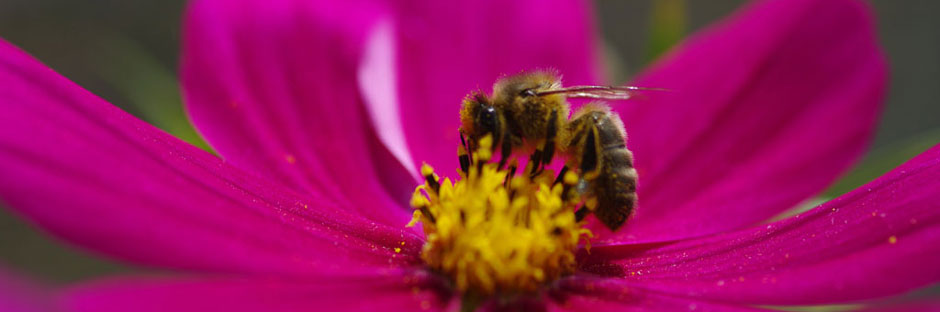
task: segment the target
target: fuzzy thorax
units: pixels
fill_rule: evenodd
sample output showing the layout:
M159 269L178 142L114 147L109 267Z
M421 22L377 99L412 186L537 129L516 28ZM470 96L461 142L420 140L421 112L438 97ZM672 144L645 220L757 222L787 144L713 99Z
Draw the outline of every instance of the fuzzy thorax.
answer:
M480 149L473 155L474 165L456 183L447 178L441 181L428 164L421 168L427 182L417 187L410 202L415 210L410 226L420 221L428 238L421 256L431 269L449 277L460 292L483 295L523 293L536 291L540 286L573 272L576 266L574 253L580 240L591 235L575 218L574 208L578 201L562 193L577 181L576 174L568 172L561 183L553 183L554 175L547 170L533 179L524 174L506 179L511 173L507 170L500 170L496 164L490 163L492 139L488 137L480 140Z

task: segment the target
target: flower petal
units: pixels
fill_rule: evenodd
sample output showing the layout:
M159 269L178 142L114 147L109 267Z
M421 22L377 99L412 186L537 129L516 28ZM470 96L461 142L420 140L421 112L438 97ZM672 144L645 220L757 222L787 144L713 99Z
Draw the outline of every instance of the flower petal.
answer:
M823 189L850 166L866 148L874 130L885 89L886 65L877 44L871 14L862 1L769 0L750 6L730 19L694 36L637 81L636 85L667 88L674 92L646 92L649 100L621 105L618 109L630 136L629 146L635 154L640 178L638 191L640 203L636 216L619 235L618 241L659 241L713 233L756 224L792 207Z
M672 243L607 246L594 246L581 262L584 271L623 277L623 284L677 294L733 302L760 304L826 304L873 298L895 294L940 281L940 193L940 144L882 177L856 190L805 213L771 224L730 233Z
M491 91L490 86L502 75L515 74L523 70L555 68L563 75L566 84L585 84L598 82L596 43L590 2L579 0L527 1L397 1L398 60L401 106L401 119L416 167L424 160L439 170L457 170L456 151L458 145L459 107L463 98L473 90Z
M575 276L559 281L559 291L549 310L556 311L579 311L592 312L615 311L772 311L763 309L702 301L700 300L676 297L639 288L627 288L613 279L580 276Z
M11 312L33 312L58 311L50 301L50 292L43 287L18 275L8 271L4 268L0 268L0 311Z
M349 213L349 208L315 195L300 195L285 187L244 172L137 119L87 92L4 41L0 40L0 170L0 196L9 206L49 231L67 240L110 255L144 264L215 271L293 273L417 263L422 239L409 231L381 225Z
M435 284L429 273L414 277L398 274L384 276L304 280L212 278L126 278L101 281L80 286L65 294L63 299L65 307L78 312L85 311L105 312L110 311L330 311L401 311L442 310L444 303L437 290L441 287Z
M355 211L377 221L396 226L406 225L411 215L407 200L415 180L376 135L359 88L357 74L362 64L368 39L383 14L381 10L360 1L346 2L283 0L271 1L249 0L242 1L208 0L193 2L187 13L182 68L182 76L187 107L197 127L224 159L238 166L285 183L301 192L317 193L339 202L348 201Z

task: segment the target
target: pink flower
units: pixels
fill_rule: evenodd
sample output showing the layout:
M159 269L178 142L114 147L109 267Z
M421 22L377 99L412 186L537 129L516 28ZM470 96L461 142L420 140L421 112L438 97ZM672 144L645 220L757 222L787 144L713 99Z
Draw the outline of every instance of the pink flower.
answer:
M13 209L54 235L100 253L137 264L177 270L175 275L120 277L79 285L61 295L66 308L95 311L244 311L362 309L434 310L459 307L460 298L443 277L424 270L419 254L425 237L415 228L404 228L412 213L407 203L421 160L441 170L455 169L459 101L469 91L490 85L499 75L534 68L557 67L568 84L598 83L589 5L576 1L469 1L396 1L392 3L307 1L208 0L192 3L187 14L182 70L187 107L194 122L221 157L199 150L102 101L4 41L0 48L0 197ZM638 213L620 233L594 228L599 237L589 252L579 252L579 272L545 286L539 297L516 303L557 310L749 310L754 305L800 305L850 302L898 294L940 280L940 147L935 147L871 183L802 214L773 223L766 221L824 189L863 152L876 124L887 73L867 8L858 1L769 0L755 5L693 37L634 82L638 85L670 88L678 92L651 95L647 102L615 106L627 127L640 176Z

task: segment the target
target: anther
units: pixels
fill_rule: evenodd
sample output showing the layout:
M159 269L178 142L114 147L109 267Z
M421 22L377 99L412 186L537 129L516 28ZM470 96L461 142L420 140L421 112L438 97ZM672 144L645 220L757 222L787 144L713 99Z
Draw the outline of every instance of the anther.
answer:
M492 137L485 137L478 141L480 149L468 154L473 164L468 164L469 172L455 181L437 177L430 166L422 166L421 173L426 181L417 187L412 196L413 218L407 226L413 226L420 222L428 238L420 256L429 268L449 278L460 293L486 296L502 293L531 293L559 278L576 272L575 254L581 240L590 237L590 231L582 228L583 224L575 220L575 207L577 203L560 193L562 186L552 186L550 177L531 178L526 174L516 177L514 172L518 170L518 159L512 159L507 169L500 169L496 163L491 163L493 142ZM561 182L566 186L572 185L578 176L569 170L561 175ZM583 216L591 210L584 208Z

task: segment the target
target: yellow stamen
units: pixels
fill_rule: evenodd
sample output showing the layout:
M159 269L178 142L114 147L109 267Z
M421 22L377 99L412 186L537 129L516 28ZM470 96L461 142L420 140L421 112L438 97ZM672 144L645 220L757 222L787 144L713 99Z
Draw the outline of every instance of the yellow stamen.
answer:
M496 164L487 162L492 155L492 139L487 137L479 141L480 148L474 155L474 166L456 182L446 179L439 181L430 166L424 165L421 170L427 181L416 188L410 204L416 209L410 227L420 220L428 239L422 253L422 258L430 268L450 277L458 291L483 295L499 293L515 293L536 291L540 286L573 272L576 264L574 252L581 237L590 237L590 232L582 227L582 223L576 221L574 211L578 199L563 195L565 188L577 182L577 177L564 176L563 183L553 185L554 174L549 170L531 179L527 174L511 177L507 186L508 171L498 169ZM439 191L434 191L435 183Z

